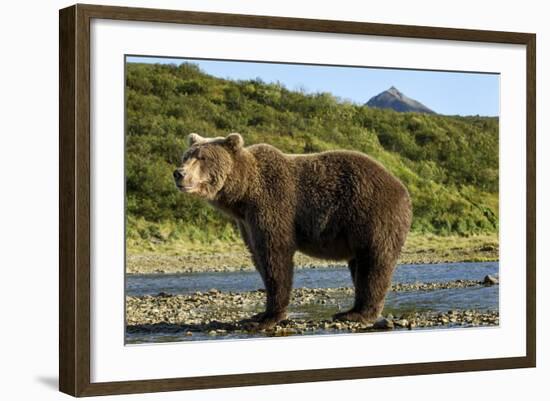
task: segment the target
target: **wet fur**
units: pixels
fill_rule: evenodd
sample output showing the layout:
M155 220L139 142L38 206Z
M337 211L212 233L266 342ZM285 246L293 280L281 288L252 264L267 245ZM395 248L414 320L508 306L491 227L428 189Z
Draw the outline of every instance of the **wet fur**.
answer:
M270 145L262 144L243 147L241 136L205 141L197 137L188 152L210 152L213 156L208 167L217 187L224 183L211 197L203 196L215 207L235 218L242 237L251 254L255 266L262 278L267 294L266 311L253 319L258 328L270 328L285 317L291 294L293 271L293 257L296 251L320 258L347 261L355 288L355 302L351 310L334 316L335 319L369 322L380 316L396 263L410 227L412 215L411 205L407 189L377 162L362 153L350 151L334 151L305 155L287 155Z

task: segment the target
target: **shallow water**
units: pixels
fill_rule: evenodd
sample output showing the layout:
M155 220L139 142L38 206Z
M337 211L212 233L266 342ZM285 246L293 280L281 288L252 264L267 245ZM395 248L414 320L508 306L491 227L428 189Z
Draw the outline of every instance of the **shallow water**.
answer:
M483 287L475 287L444 289L425 291L409 291L389 292L386 298L384 314L392 313L395 317L414 312L446 312L450 310L462 310L493 311L499 309L499 286ZM223 292L232 291L236 292L251 291L263 287L258 273L247 271L220 273L163 274L151 275L132 275L127 277L126 283L127 295L135 296L146 295L155 295L161 292L173 294L187 294L199 291L204 292L214 288ZM398 265L393 278L393 283L436 282L446 282L458 280L483 280L486 274L495 275L499 272L499 262L486 262L482 263L452 263L421 265ZM347 266L296 270L293 287L324 288L350 287L352 285ZM328 319L335 313L346 309L353 303L351 297L341 296L332 299L327 305L318 304L292 305L289 310L289 317L297 319ZM126 335L127 343L146 343L222 339L218 337L213 338L206 333L194 333L193 338L185 338L183 334L163 333L135 333ZM235 333L222 337L226 339L250 338L251 334ZM323 334L324 330L320 330L312 334ZM261 310L250 310L251 314ZM265 335L257 333L256 337Z
M128 275L126 281L126 294L131 296L154 295L163 292L174 294L187 294L199 291L203 292L213 288L223 292L232 291L239 292L256 290L263 287L259 274L255 271L238 271L230 272L166 274ZM461 263L421 264L399 265L396 270L393 277L393 283L436 282L445 282L459 280L482 280L488 274L494 275L498 273L498 262L484 262L482 263ZM332 267L296 269L294 276L294 288L332 288L352 286L349 270L344 266Z

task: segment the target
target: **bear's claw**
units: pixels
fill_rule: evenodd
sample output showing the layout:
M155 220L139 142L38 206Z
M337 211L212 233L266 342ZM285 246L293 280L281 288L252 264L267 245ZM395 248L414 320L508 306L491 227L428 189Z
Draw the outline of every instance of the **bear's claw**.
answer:
M349 311L343 312L333 315L333 321L349 321L358 322L363 324L367 324L371 323L376 320L376 318L370 317L366 314L351 310Z
M267 312L264 312L254 315L248 319L242 320L241 323L244 329L248 331L256 331L269 330L275 327L278 323L286 318L286 313L280 313L272 314Z

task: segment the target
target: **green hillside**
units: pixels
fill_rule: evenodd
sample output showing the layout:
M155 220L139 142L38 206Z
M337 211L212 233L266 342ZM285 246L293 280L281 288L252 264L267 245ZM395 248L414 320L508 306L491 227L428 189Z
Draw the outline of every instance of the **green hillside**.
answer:
M411 194L414 209L413 232L441 235L455 235L490 234L498 231L498 118L427 115L375 109L343 101L327 93L309 94L288 90L283 85L265 83L260 80L234 81L215 78L200 71L196 65L127 64L127 119L126 156L128 240L160 243L183 239L196 241L233 240L238 237L231 221L202 202L175 191L171 174L186 146L186 134L196 132L204 136L224 136L231 132L240 132L248 145L260 142L269 143L288 153L307 153L339 148L359 150L375 158L401 179Z

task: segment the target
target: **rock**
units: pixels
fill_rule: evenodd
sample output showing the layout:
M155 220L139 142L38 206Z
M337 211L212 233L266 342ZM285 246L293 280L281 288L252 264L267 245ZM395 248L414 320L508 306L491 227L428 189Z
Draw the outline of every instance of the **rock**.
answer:
M338 322L336 322L332 324L332 326L334 329L341 330L343 326L342 327L342 323Z
M380 317L374 322L373 327L375 329L382 330L386 330L393 329L394 327L393 321L386 319L388 318Z
M489 275L488 275L484 277L483 284L486 286L490 286L495 285L499 283L499 279L497 277Z
M396 321L395 320L394 324L399 327L408 327L409 325L409 324L408 320L404 319L400 319Z

